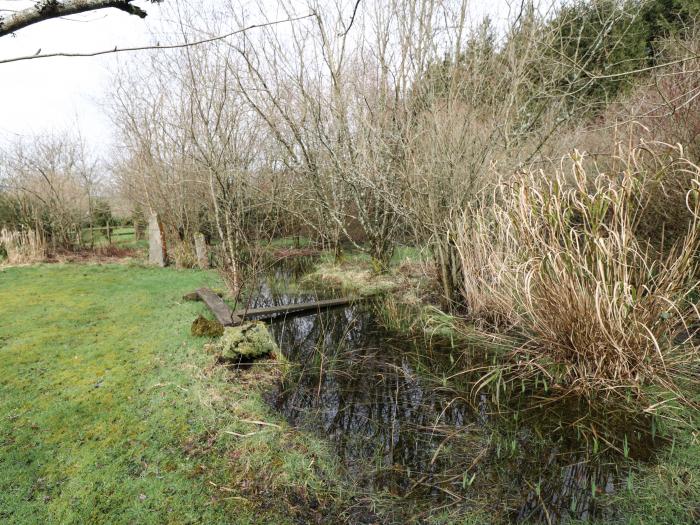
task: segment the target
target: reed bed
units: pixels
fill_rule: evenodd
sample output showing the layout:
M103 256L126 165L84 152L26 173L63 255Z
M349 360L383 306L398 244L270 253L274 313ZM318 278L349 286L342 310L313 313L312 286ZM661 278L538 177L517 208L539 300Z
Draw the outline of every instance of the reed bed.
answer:
M700 317L697 306L700 235L700 168L685 157L680 147L643 145L611 160L605 170L576 152L551 173L527 169L499 182L492 197L493 204L466 215L457 233L466 285L464 292L470 315L480 323L511 335L513 346L501 368L489 372L479 386L509 379L544 390L548 397L576 394L589 398L616 399L633 410L654 413L681 403L693 404L691 393L700 380L700 348L696 334ZM652 204L667 187L677 187L680 179L686 187L676 205L687 208L687 224L673 245L660 248L640 234L643 225L654 221Z
M4 249L6 256L6 262L12 265L39 262L45 259L46 253L46 247L44 242L39 233L32 230L12 231L4 228L0 230L0 247Z

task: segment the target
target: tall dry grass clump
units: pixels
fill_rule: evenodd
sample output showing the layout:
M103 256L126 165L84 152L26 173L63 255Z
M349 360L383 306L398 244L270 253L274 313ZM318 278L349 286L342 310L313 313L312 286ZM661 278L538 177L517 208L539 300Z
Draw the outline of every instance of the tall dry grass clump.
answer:
M467 303L475 307L473 313L481 316L486 307L494 309L517 341L508 364L518 379L543 379L550 393L608 397L616 395L649 411L670 396L685 402L688 385L700 378L700 348L691 335L698 327L697 291L700 238L700 168L685 158L681 148L665 146L661 154L642 146L610 163L611 170L604 173L578 153L570 157L570 166L551 172L527 170L499 183L494 205L477 211L471 227L463 227L459 234L465 277ZM673 245L661 251L636 233L654 209L650 204L666 185L675 186L678 179L688 180L688 186L678 205L691 211L683 233Z
M0 245L6 253L8 264L24 264L42 261L46 255L46 247L44 242L39 233L33 230L11 231L4 228L0 230Z
M198 265L194 248L192 244L185 241L176 240L171 242L169 246L172 246L171 255L176 267L180 269L187 269L194 268Z
M479 328L490 328L506 330L515 323L514 306L509 293L502 292L509 290L512 277L512 265L517 249L514 238L501 220L500 213L496 213L493 195L482 195L473 206L469 206L463 213L460 221L456 222L456 244L460 259L460 268L462 272L462 290L463 302L470 318Z

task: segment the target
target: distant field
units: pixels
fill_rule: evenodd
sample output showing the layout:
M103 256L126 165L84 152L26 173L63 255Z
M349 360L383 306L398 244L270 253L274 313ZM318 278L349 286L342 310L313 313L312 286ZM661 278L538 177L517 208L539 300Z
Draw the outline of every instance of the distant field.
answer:
M112 228L111 241L112 245L122 248L137 249L146 249L148 245L147 239L136 240L135 235L134 227L116 227ZM103 247L110 244L108 236L105 228L99 228L91 230L88 228L82 230L82 238L84 243L89 246L92 244L96 247Z

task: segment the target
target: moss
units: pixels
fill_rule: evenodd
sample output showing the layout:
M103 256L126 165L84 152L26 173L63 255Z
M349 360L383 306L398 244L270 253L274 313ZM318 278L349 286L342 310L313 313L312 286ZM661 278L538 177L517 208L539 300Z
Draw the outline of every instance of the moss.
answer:
M303 278L303 284L321 284L340 291L361 296L367 296L391 292L397 288L398 284L395 276L388 274L379 274L361 264L350 262L344 264L326 263L320 264L314 271Z
M193 336L204 337L221 337L224 333L224 329L223 325L216 321L207 319L200 314L191 325L191 333Z
M183 300L188 301L200 301L200 298L196 291L192 291L187 293L183 295ZM226 297L227 293L222 289L213 289L209 288L213 291L212 292L222 298Z
M221 359L234 361L249 360L255 359L273 353L277 353L277 346L263 322L250 322L237 327L226 327L221 338L216 344L215 351Z

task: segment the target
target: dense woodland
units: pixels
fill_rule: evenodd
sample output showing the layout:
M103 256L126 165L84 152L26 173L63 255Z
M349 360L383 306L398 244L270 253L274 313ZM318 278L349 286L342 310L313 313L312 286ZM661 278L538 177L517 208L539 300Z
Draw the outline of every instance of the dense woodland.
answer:
M215 263L235 293L245 286L255 269L256 253L277 238L299 236L341 258L348 248L368 253L377 272L386 271L397 245L422 249L425 273L439 291L439 307L488 332L515 333L525 340L511 361L522 377L536 377L549 362L556 364L544 374L566 391L615 392L619 385L631 386L649 405L644 388L653 384L683 400L698 348L673 343L679 332L697 328L697 255L700 244L700 7L695 0L580 0L548 5L523 2L505 20L477 19L463 0L383 0L358 4L352 13L341 2L309 3L307 10L281 1L283 16L252 30L173 50L155 50L132 56L115 76L109 105L118 140L110 155L98 159L85 139L68 134L37 137L7 145L0 157L0 219L6 256L43 258L53 252L85 249L82 230L124 223L142 230L152 211L161 217L174 265L194 265L194 234L202 232L215 252ZM213 9L179 5L174 43L225 34L232 23L244 28L250 22L237 5L221 2Z

